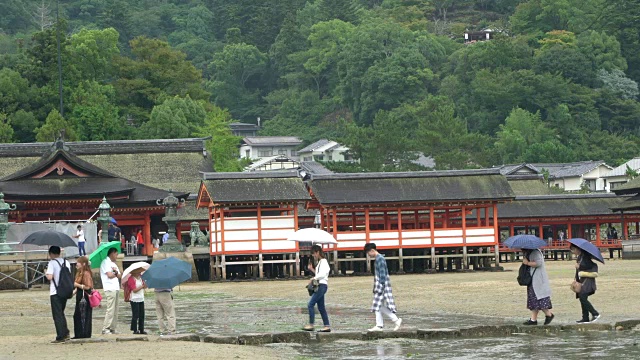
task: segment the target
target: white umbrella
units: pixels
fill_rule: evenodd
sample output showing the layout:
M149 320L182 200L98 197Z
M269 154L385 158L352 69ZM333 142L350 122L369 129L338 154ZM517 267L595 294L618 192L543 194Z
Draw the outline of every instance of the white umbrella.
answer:
M337 244L337 240L329 233L323 230L314 228L304 228L306 229L301 229L295 232L287 238L289 241L306 242L311 242L317 244Z
M129 278L131 274L134 270L141 269L147 270L150 266L150 264L146 262L136 262L131 265L125 270L124 271L122 275L121 282L123 284L128 281Z

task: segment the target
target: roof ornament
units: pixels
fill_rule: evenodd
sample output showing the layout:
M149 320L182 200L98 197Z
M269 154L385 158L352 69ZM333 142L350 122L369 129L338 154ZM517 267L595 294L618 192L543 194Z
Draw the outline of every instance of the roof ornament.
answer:
M65 142L64 138L66 133L66 130L65 129L61 129L58 137L55 141L53 146L54 150L67 150L69 149L65 146Z

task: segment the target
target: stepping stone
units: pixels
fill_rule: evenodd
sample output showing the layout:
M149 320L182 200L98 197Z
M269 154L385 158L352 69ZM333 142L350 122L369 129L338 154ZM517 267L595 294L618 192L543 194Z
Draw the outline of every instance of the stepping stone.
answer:
M365 340L387 339L396 338L404 338L417 339L419 336L417 331L412 331L406 330L404 331L400 330L398 331L393 331L371 332L367 332L363 334L364 341Z
M460 336L460 330L454 329L443 328L441 329L421 329L417 330L418 336L428 339L432 339L451 338Z
M609 331L614 328L611 324L597 323L589 323L585 324L578 324L566 325L562 326L562 330L570 330L583 332L592 331Z
M167 335L161 336L157 339L160 341L179 341L196 342L200 342L201 340L199 336L195 334L178 334L176 335Z
M302 331L294 331L296 332L278 333L273 333L273 342L278 343L309 343L312 339L312 332ZM315 340L315 337L313 337L313 340Z
M616 330L633 330L637 329L637 326L640 325L640 320L623 320L625 321L620 321L615 323L615 326Z
M123 342L142 341L149 341L148 337L146 336L133 336L129 337L118 337L115 339L117 343L118 342Z
M238 345L258 345L269 344L274 342L272 334L250 333L248 334L243 334L238 337Z
M110 342L110 340L109 339L101 338L82 338L78 339L71 339L64 343L72 344L76 344L95 343L101 343Z
M332 332L328 333L318 332L316 336L317 341L322 342L329 342L339 340L363 340L365 335L361 332Z
M236 336L225 336L213 334L212 334L205 336L203 340L206 343L227 344L232 344L237 345L238 343L238 337Z

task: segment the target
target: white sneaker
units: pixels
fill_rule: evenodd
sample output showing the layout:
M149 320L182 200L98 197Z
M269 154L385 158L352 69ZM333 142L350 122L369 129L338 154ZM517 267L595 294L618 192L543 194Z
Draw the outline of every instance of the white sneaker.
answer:
M402 324L402 319L400 318L398 318L398 320L394 322L395 326L393 330L394 331L398 331Z
M104 330L102 332L103 335L107 335L112 334L110 330L108 329Z
M597 321L601 316L599 313L598 315L594 316L590 322L592 323Z
M383 330L383 328L381 327L375 326L367 330L369 332L382 332Z

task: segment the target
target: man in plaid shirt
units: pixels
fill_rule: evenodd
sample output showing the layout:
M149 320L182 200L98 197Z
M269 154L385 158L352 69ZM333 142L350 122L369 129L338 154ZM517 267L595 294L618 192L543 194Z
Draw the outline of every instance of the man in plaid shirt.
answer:
M367 330L373 332L383 331L383 314L386 316L395 324L394 331L398 330L402 323L402 319L397 317L395 313L397 312L392 292L386 261L382 255L377 252L375 243L367 243L364 248L365 253L370 257L375 258L375 276L373 292L373 302L371 310L376 314L376 326Z

